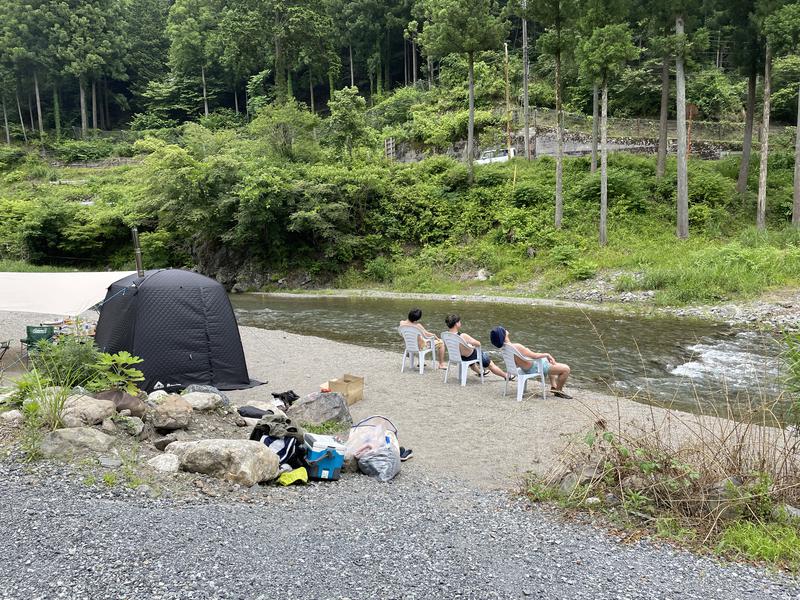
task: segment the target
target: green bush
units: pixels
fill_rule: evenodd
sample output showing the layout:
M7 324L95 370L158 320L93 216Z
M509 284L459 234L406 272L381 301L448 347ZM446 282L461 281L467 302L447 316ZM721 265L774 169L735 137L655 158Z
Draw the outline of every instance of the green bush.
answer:
M139 131L163 129L169 129L177 126L178 122L172 119L166 118L153 113L136 113L132 118L129 124L130 130Z
M221 108L211 112L208 116L203 116L198 120L199 124L206 128L211 130L228 129L244 126L244 116L230 109Z
M31 353L31 364L41 375L54 385L69 387L86 385L95 375L94 365L98 358L98 353L90 338L69 335L60 337L56 343L45 341L39 342L35 351Z
M394 275L392 262L385 257L381 256L367 262L364 268L364 273L367 278L378 283L387 283L391 281Z
M554 190L549 186L543 184L537 181L522 182L516 187L512 194L512 200L515 206L519 207L548 206L554 201Z
M24 149L14 146L0 146L0 172L5 171L19 164L24 160L26 153Z

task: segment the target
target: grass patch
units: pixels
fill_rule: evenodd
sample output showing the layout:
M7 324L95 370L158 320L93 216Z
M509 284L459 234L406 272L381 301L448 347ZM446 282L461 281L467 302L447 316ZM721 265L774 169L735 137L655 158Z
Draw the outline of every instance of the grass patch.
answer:
M800 532L797 525L774 523L761 523L745 521L741 521L732 524L725 528L717 545L717 551L722 554L750 560L763 561L795 571L800 570Z
M308 433L323 435L336 435L344 433L348 431L349 427L336 420L330 420L320 424L301 423L301 425Z

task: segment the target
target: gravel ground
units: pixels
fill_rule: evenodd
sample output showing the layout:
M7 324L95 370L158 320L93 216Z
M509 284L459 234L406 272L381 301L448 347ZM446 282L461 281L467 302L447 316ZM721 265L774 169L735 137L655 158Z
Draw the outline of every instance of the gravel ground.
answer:
M566 523L548 509L532 508L506 491L523 470L549 468L557 459L559 449L600 416L634 422L665 412L577 389L575 401L529 399L521 404L502 396L502 381L490 377L482 387L474 376L466 387L442 383L440 371L399 373L400 355L276 331L241 328L251 376L271 382L266 386L230 393L238 404L291 388L302 394L316 390L321 381L346 371L366 375L366 400L351 407L355 418L381 412L398 424L402 441L416 452L393 484L379 484L363 476L346 474L341 481L290 489L270 487L224 489L218 497L191 490L190 474L179 474L182 485L132 490L122 485L86 484L84 466L42 462L27 466L14 461L14 453L0 461L0 557L0 599L67 598L489 598L695 599L800 598L800 589L794 579L749 566L728 564L649 542L624 543L590 524ZM0 318L0 334L19 325L21 316Z
M0 489L5 507L0 525L0 599L68 598L355 598L445 598L702 599L799 598L795 581L746 566L720 564L712 559L645 542L624 544L592 526L563 522L542 508L531 509L502 492L479 490L448 478L432 479L409 467L391 484L381 484L354 474L337 482L290 489L258 488L250 503L213 500L203 502L146 498L123 488L86 487L48 466L35 466L30 473L20 466L0 462Z

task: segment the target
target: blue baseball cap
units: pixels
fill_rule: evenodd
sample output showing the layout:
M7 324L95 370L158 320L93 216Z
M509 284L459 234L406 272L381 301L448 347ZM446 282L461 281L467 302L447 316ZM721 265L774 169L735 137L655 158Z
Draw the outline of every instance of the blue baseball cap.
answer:
M492 344L497 348L502 348L505 342L507 332L505 328L501 326L497 326L490 331L490 339Z

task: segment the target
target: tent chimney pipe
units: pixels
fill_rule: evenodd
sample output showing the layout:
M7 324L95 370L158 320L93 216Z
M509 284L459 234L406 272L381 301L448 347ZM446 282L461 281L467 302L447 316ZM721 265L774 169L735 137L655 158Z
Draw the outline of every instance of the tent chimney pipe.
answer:
M137 227L132 227L132 234L134 247L135 259L136 268L138 277L144 277L144 272L142 262L142 257Z

